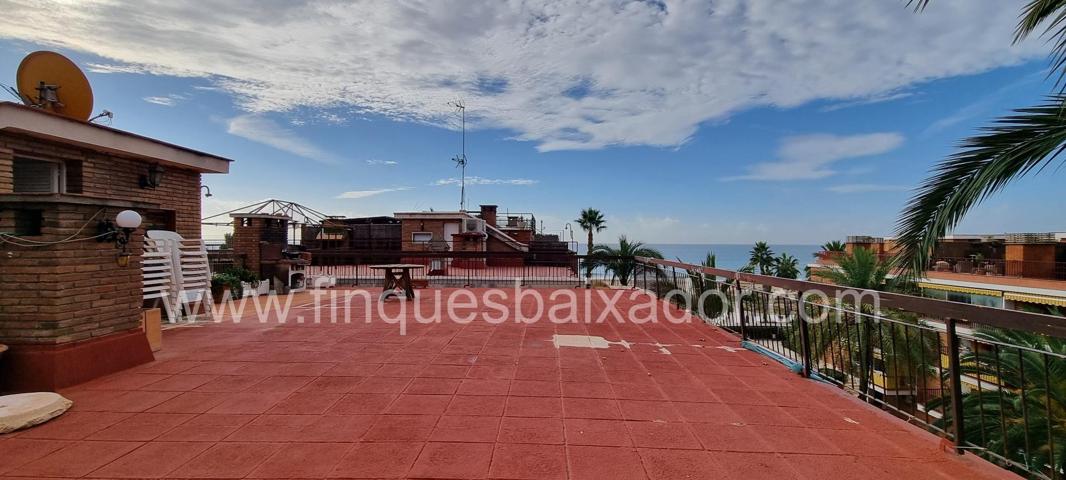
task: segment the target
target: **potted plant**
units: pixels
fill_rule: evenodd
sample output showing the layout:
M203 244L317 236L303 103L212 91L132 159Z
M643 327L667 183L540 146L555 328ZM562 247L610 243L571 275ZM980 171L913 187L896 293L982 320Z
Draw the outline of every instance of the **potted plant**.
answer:
M217 302L221 302L227 293L233 298L240 298L241 283L239 278L229 273L221 272L213 275L211 281L211 290L213 298Z
M260 283L260 279L256 273L246 268L240 267L233 267L222 272L233 276L237 278L240 284L239 295L235 298L239 298L250 291L253 296L260 294L258 290Z

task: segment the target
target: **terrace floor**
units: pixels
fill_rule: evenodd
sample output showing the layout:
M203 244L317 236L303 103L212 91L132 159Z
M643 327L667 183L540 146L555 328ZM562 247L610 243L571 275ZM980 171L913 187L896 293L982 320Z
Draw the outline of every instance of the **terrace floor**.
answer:
M238 324L232 321L167 330L157 361L63 391L74 403L72 410L49 423L0 438L0 476L42 478L442 478L579 479L777 478L952 479L1017 478L971 455L959 456L942 452L939 439L819 382L802 379L781 365L740 347L736 338L705 324L640 324L608 318L604 323L516 323L515 307L506 310L508 322L408 324L406 335L376 312L351 324L276 322L259 323L250 305ZM554 346L554 334L592 335L630 343L601 349ZM595 316L607 310L605 297L618 291L574 290L583 305L587 294ZM312 315L315 310L307 293L295 295L293 314ZM440 290L421 290L417 305L427 308ZM625 313L636 303L627 292L617 304ZM523 297L521 311L532 316L532 300ZM400 301L386 303L384 314L398 312Z

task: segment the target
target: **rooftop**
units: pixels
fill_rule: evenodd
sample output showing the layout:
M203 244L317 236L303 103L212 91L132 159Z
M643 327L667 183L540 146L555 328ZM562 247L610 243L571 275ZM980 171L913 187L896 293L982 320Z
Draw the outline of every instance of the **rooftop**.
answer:
M241 317L165 331L165 347L154 362L60 392L75 401L73 409L50 423L0 438L0 475L35 477L199 477L252 478L400 477L581 479L586 478L828 478L1018 478L971 455L946 454L938 438L823 383L802 378L768 358L741 348L737 337L701 322L640 324L631 320L559 324L518 322L513 309L504 323L409 323L405 336L382 316L396 315L403 302L390 302L364 322L330 323L330 309L312 307L310 294L293 295L294 313L309 316L324 312L324 323L257 322L252 307ZM602 349L555 346L553 335L595 335L612 342ZM608 311L602 290L565 290L590 299L596 313ZM636 301L627 293L614 304L618 312L630 312ZM544 297L556 300L555 290L540 290ZM355 298L352 309L362 313L361 297ZM420 297L415 307L431 301Z

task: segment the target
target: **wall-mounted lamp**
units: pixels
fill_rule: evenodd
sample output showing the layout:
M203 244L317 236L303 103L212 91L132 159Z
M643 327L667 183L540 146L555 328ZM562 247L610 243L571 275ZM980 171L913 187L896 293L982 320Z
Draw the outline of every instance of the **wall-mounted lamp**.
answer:
M158 164L151 164L148 169L147 174L140 177L140 184L141 188L157 188L161 183L164 173L164 169Z
M206 192L204 195L205 198L209 198L213 196L212 195L210 188L206 185L201 185L201 190L206 190Z
M107 220L102 220L98 226L98 239L101 241L114 241L116 246L119 250L117 257L117 264L123 267L127 266L129 262L130 254L128 250L128 244L133 231L140 226L142 219L141 215L135 211L131 210L123 210L116 215L114 222Z

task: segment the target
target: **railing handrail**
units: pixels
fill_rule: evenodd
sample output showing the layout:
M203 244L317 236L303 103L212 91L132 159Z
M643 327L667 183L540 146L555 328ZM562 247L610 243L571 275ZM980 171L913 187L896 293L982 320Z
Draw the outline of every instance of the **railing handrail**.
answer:
M866 298L866 294L875 294L880 298L881 305L940 318L952 318L1004 329L1022 330L1066 339L1066 319L1056 316L962 303L873 290L860 289L804 280L791 279L733 271L729 270L645 257L635 257L638 262L654 265L679 268L690 271L698 271L703 274L794 291L820 291L832 298L846 292L859 292L859 298Z

